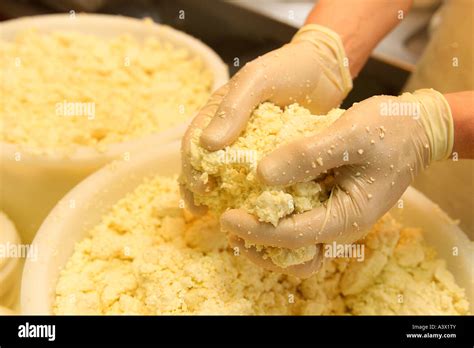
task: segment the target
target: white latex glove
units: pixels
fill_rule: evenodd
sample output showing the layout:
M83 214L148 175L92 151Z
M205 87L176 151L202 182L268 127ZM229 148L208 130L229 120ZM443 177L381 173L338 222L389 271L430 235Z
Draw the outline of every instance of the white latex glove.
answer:
M313 179L326 170L334 169L336 185L328 201L322 207L281 220L277 227L267 223L261 223L255 217L240 209L229 210L221 216L222 229L234 235L255 244L293 249L313 244L328 243L351 243L361 238L372 225L397 202L416 175L433 161L445 159L451 155L454 135L453 121L449 105L443 95L434 90L424 89L411 94L406 93L398 97L386 96L375 96L353 106L328 128L313 137L304 138L280 147L260 161L257 169L260 180L268 185L288 185ZM315 272L319 266L317 262L313 262ZM256 255L252 253L252 260L256 261ZM264 259L258 263L265 267ZM312 272L306 268L305 275Z
M189 161L191 135L196 127L204 128L200 141L203 147L212 151L218 150L234 142L245 128L251 112L262 102L269 101L282 106L297 102L310 110L315 114L324 114L332 108L338 106L352 88L352 82L341 39L336 33L322 26L311 24L301 28L290 43L278 49L268 53L247 64L224 86L213 95L208 103L199 113L193 121L182 140L182 180L186 181L191 191L203 194L208 186L213 185L212 179L205 185L199 179L201 174L193 169ZM194 205L192 193L182 186L182 192L187 205L192 212L199 214L205 212L205 207L198 207Z

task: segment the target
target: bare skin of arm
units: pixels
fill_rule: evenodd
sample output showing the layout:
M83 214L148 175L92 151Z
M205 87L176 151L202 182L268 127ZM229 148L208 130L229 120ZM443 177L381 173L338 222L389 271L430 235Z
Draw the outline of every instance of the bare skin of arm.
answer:
M362 0L353 2L349 5L347 0L321 0L316 5L307 18L306 24L312 23L322 25L331 29L340 35L343 43L346 54L349 60L349 65L352 77L356 77L369 57L372 51L388 32L390 32L403 18L409 10L412 4L413 0Z
M409 10L412 4L412 0L359 0L356 6L348 6L347 0L320 0L308 16L306 24L314 23L328 27L338 33L342 40L346 54L349 60L349 66L352 78L356 77L368 59L372 51L388 32L396 26ZM460 159L474 159L474 91L465 91L444 95L450 106L453 115L455 136L453 152L458 154ZM350 7L350 13L347 12Z
M462 92L458 92L444 95L450 106L454 122L454 141L453 152L457 153L461 159L474 159L474 91L466 91Z

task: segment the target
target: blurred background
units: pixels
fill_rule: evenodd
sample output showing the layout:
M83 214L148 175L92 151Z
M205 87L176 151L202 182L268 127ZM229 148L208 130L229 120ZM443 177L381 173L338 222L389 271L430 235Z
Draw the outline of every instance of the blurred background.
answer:
M88 12L118 14L140 18L149 17L157 22L167 24L184 31L200 39L213 48L224 60L228 65L232 74L247 62L289 41L293 35L302 24L315 2L308 0L229 0L138 0L134 1L122 0L2 0L0 4L0 19L5 20L25 16L62 12ZM398 27L383 40L375 50L370 60L354 83L354 89L345 101L343 107L377 94L398 94L402 89L410 73L419 59L428 41L430 33L436 25L436 12L440 4L439 0L417 0L414 7Z

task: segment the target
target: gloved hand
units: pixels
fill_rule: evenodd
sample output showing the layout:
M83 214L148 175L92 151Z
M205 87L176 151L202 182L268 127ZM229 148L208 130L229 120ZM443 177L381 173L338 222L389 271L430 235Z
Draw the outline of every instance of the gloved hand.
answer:
M247 64L224 86L213 95L208 103L198 114L188 129L182 141L182 174L193 192L204 193L213 183L211 179L206 185L197 179L202 175L194 170L189 161L191 135L193 134L196 127L203 129L200 141L202 146L211 151L219 150L234 142L245 128L250 115L254 108L264 101L270 101L282 106L297 102L316 114L324 114L332 108L338 106L352 88L352 82L342 43L338 35L325 27L313 24L309 24L300 29L289 44L266 54ZM198 207L194 205L192 193L181 185L182 192L188 207L193 212L198 214L205 212L205 207Z
M281 220L277 227L267 223L261 223L253 216L240 209L229 210L221 216L221 228L233 235L232 240L244 239L251 243L293 249L319 243L351 243L361 238L369 227L373 224L397 202L416 175L433 161L445 159L451 155L454 135L453 122L450 107L441 93L429 89L422 89L412 94L406 93L398 97L386 96L375 96L354 105L329 127L315 136L301 139L280 147L260 161L257 170L258 178L267 185L288 185L313 179L326 170L334 169L336 184L327 203L310 211ZM309 262L312 271L305 268L305 274L316 271L319 266L318 262ZM267 260L261 259L258 263L265 267ZM251 260L259 259L254 251Z

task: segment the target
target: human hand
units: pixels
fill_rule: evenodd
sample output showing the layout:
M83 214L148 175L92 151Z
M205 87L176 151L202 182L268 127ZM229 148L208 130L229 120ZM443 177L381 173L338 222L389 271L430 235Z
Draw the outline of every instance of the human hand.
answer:
M187 187L181 186L183 196L189 209L196 214L202 214L207 209L195 206L192 192L204 194L213 184L212 180L205 183L200 179L201 174L193 168L190 162L191 138L196 129L202 130L199 143L208 150L215 151L233 143L245 128L251 112L262 102L269 101L282 106L297 102L315 114L324 114L340 104L352 87L352 82L342 43L338 35L325 27L312 24L301 28L291 42L281 48L266 54L247 64L224 86L213 95L208 103L198 114L188 129L182 141L182 166L183 180L187 182Z
M227 210L221 217L221 227L232 235L231 240L243 239L253 244L293 249L324 243L352 243L364 236L367 229L396 203L417 174L433 161L444 159L450 155L453 147L453 121L449 105L439 92L425 89L397 97L387 96L376 96L354 105L328 128L314 136L301 139L280 147L260 161L257 170L258 177L265 185L284 186L313 179L325 171L334 170L335 185L328 201L321 206L305 213L293 215L280 221L276 227L268 223L261 223L255 217L240 209ZM306 275L313 273L320 267L314 260L302 265ZM252 261L257 260L259 255L252 253ZM266 267L262 259L259 264ZM291 269L285 273L293 273Z

